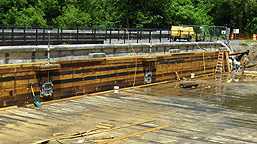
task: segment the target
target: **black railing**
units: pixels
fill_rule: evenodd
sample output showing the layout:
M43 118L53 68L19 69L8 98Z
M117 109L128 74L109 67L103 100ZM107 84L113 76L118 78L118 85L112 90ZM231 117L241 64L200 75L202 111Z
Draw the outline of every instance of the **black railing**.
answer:
M135 43L139 43L141 41L150 42L151 39L159 39L159 42L162 42L164 38L167 41L171 41L170 36L170 30L160 29L144 29L140 28L128 29L129 36L125 28L101 28L89 27L59 26L43 26L9 25L0 25L0 46L15 45L47 45L48 41L48 37L50 40L52 45L65 44L92 44L113 43L126 43L128 40L128 36L131 41Z
M121 28L106 28L86 27L64 26L37 26L15 25L0 25L0 46L28 45L48 45L48 39L50 39L52 45L67 44L86 44L121 43L125 43L129 40L134 43L149 43L152 41L161 43L164 42L169 42L184 39L189 37L183 37L181 34L181 31L176 31L181 35L172 36L172 33L170 29L155 29L133 28L129 29ZM210 33L206 31L200 36L198 31L194 28L194 35L191 40L200 40L205 41L209 41L216 40L212 38L214 37L220 39L221 35L216 34L212 35L205 35ZM187 34L190 35L191 33Z

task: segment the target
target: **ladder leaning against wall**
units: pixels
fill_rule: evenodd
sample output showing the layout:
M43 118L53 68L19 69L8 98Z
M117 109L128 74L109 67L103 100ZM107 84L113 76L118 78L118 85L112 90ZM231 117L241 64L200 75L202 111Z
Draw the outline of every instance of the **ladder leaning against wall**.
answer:
M215 73L215 79L216 89L217 101L223 102L221 101L223 101L222 90L222 74L224 71L224 51L219 51L218 56L218 57Z

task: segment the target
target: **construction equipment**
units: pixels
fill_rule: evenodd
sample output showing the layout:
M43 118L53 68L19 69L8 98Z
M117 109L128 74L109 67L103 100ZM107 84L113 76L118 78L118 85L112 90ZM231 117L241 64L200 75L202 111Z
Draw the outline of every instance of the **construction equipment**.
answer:
M171 31L171 38L175 41L178 39L183 39L189 41L187 42L191 41L195 33L194 32L193 27L176 26L175 26L172 26Z

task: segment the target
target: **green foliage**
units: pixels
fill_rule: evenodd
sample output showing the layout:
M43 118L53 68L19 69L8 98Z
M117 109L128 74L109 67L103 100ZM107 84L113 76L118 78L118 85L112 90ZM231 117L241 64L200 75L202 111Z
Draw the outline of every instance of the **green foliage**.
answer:
M62 15L59 16L53 20L53 21L55 25L66 26L87 26L89 25L91 20L90 15L84 12L77 8L73 5L67 5L67 7L64 7L62 10Z
M241 33L257 33L257 21L256 10L257 4L256 0L171 0L110 0L0 0L0 12L1 24L33 25L48 25L71 26L82 26L105 27L115 27L122 28L120 27L135 28L169 28L173 25L187 24L188 25L214 25L227 26L232 29L239 28Z

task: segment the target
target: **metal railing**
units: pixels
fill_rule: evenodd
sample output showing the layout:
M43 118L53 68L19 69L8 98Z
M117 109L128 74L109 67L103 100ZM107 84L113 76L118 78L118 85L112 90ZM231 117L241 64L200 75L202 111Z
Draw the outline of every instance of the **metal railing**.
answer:
M138 43L143 40L145 42L149 42L150 44L151 39L156 39L162 42L164 38L167 41L171 41L170 36L170 30L160 29L144 29L140 28L128 29L129 36L124 28L99 28L89 27L59 26L37 26L15 25L0 25L0 46L9 45L47 45L48 39L50 37L51 44L55 45L62 44L100 44L105 42L112 43L126 43L128 40L128 36L131 41Z
M100 28L92 27L58 26L40 26L34 25L36 26L18 25L0 25L0 46L28 45L48 45L48 37L50 40L52 45L67 44L96 44L111 43L109 44L116 43L125 43L129 40L133 43L149 43L152 41L161 43L164 42L171 42L175 39L171 37L171 29L153 29L135 28L127 29L128 31L124 28ZM215 36L220 40L221 35L211 35L211 33L205 31L203 34L204 38L203 41L212 41ZM194 27L195 32L196 40L199 33ZM179 41L181 40L179 37Z

